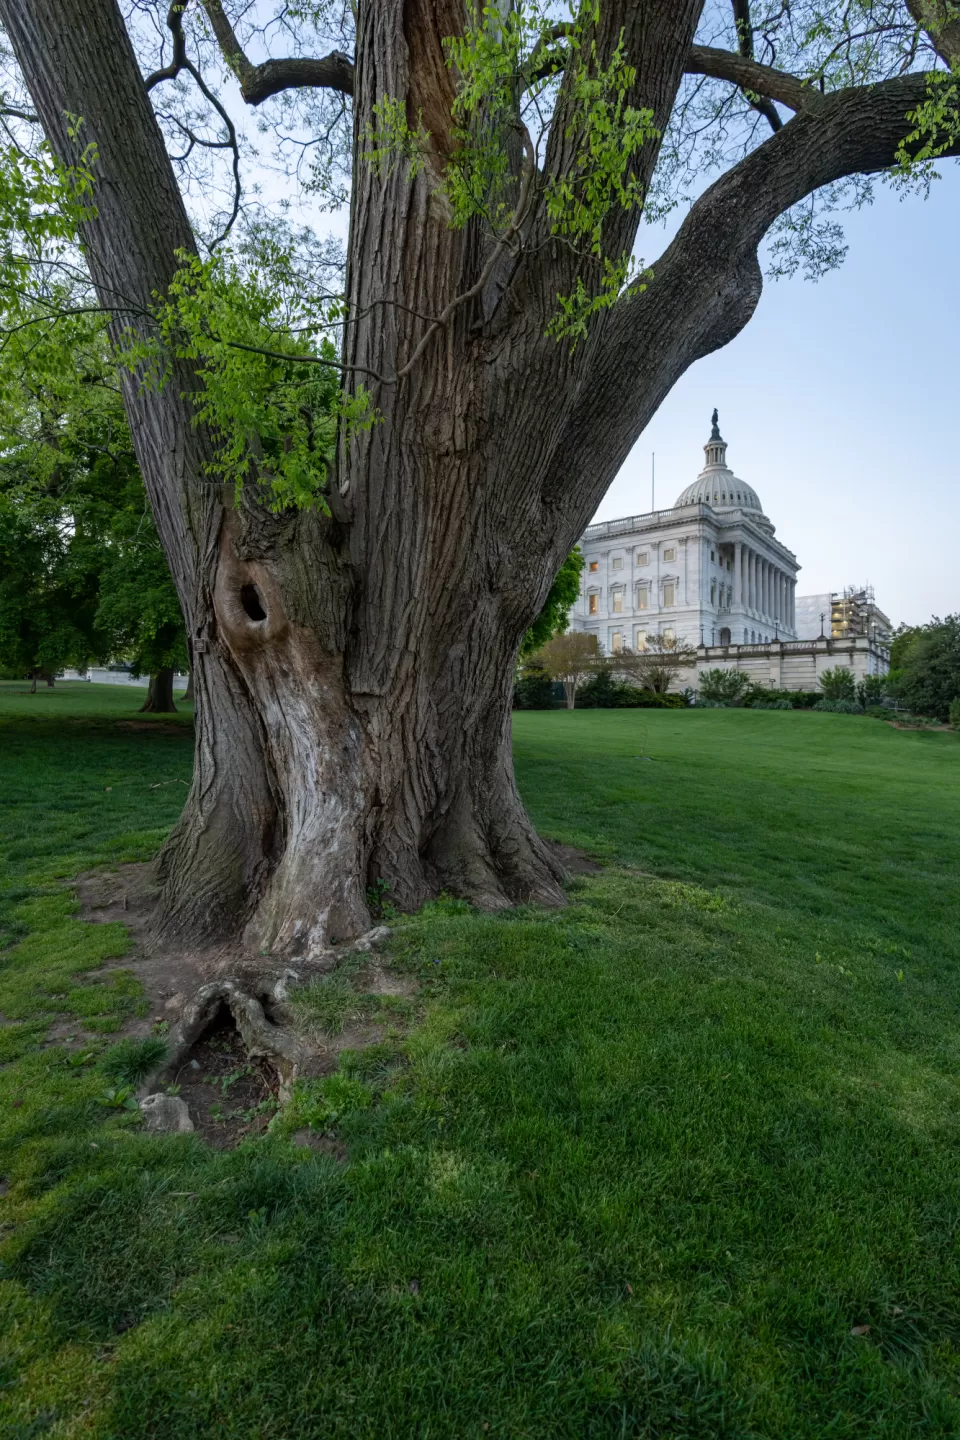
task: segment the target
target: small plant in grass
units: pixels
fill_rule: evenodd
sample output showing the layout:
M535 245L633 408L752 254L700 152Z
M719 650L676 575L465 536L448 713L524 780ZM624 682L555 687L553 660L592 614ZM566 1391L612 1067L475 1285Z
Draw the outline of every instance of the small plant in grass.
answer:
M100 1067L110 1079L136 1086L165 1061L168 1048L165 1040L158 1036L151 1036L141 1039L124 1039L111 1046L102 1057Z

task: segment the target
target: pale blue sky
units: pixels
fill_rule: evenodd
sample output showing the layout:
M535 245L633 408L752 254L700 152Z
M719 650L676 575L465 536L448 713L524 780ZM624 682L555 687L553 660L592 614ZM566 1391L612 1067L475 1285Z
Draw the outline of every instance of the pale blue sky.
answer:
M799 556L799 594L836 590L851 582L873 582L878 602L894 622L916 623L960 609L960 164L947 162L928 199L900 199L882 186L872 207L845 217L850 250L842 267L814 284L802 279L767 281L756 315L737 340L692 368L674 389L638 443L596 514L601 520L650 509L650 454L656 451L657 507L670 505L701 468L711 411L717 405L732 469L756 489L780 539ZM645 246L649 260L661 249L659 231L650 231Z

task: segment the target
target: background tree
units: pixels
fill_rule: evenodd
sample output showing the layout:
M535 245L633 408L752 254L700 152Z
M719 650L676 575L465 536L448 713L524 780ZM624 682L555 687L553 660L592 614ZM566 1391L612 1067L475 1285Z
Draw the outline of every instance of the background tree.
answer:
M624 649L610 660L616 671L629 677L632 682L659 695L666 694L675 684L684 670L696 666L696 649L675 637L659 635L648 635L643 650Z
M577 690L582 683L601 668L603 663L596 637L582 632L573 631L564 634L556 635L537 653L536 660L546 674L552 679L562 682L568 709L574 710Z
M131 661L134 673L151 676L145 709L173 710L173 670L186 665L185 633L177 596L151 514L101 326L89 313L54 324L41 310L29 327L9 337L0 360L0 499L4 539L0 575L3 598L0 625L3 664L45 671L111 658Z
M818 678L818 685L825 699L855 701L856 697L856 685L853 673L849 668L838 666L823 671Z
M131 5L129 31L115 0L0 0L0 14L71 202L90 201L78 221L93 288L129 361L123 392L136 450L186 620L199 715L194 788L161 860L162 918L191 931L229 932L243 916L254 952L317 948L367 926L366 887L383 880L400 905L415 905L442 886L484 904L562 900L560 868L528 824L513 783L508 716L515 657L566 556L651 416L684 370L740 332L759 301L761 242L778 272L835 264L844 249L830 210L865 198L870 176L896 167L907 182L957 150L954 7L931 0L748 6L688 0L590 0L563 17L549 5L360 0L353 6ZM284 251L257 275L217 250L242 211L245 151L230 113L236 83L279 147L300 146L311 185L350 196L350 235L344 288L328 295L295 280L299 255ZM639 225L691 190L699 193L673 241L651 267L631 265ZM343 378L337 433L325 421L319 374ZM8 226L33 227L51 208L11 205ZM228 200L217 207L216 157L227 157ZM324 324L341 325L339 350L322 342ZM37 148L26 133L10 169Z
M99 594L96 559L85 542L67 529L60 507L35 498L32 503L16 504L3 489L3 476L0 468L0 665L10 677L29 676L34 691L40 678L52 685L57 672L68 665L83 668L103 651L102 641L94 627Z
M911 711L945 720L949 719L951 703L960 696L960 613L941 619L935 617L926 625L914 628L898 654L900 665L890 676L892 691Z

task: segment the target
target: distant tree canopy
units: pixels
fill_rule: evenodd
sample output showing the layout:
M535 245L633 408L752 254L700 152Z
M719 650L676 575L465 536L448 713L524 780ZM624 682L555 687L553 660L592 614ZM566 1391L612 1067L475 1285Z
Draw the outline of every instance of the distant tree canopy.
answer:
M8 338L0 370L0 662L7 673L43 675L113 657L130 661L136 673L151 674L188 665L185 635L178 599L153 521L102 336L86 316L74 316L69 335L59 333L52 344L37 330ZM20 363L30 347L29 369Z
M893 666L888 683L889 688L911 711L946 721L949 716L951 703L960 696L960 612L943 618L935 617L927 624L899 633L895 639L892 651Z

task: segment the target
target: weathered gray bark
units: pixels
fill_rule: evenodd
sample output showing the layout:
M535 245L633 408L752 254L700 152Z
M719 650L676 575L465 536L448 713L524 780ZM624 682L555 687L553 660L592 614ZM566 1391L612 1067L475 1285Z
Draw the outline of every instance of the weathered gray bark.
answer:
M158 713L176 713L176 708L173 695L173 685L174 673L172 668L164 668L149 677L147 700L140 708L141 713L153 712Z
M186 618L197 701L197 767L187 806L160 860L163 919L195 933L227 933L242 921L256 950L309 953L367 928L366 887L382 880L394 902L411 907L443 887L489 906L562 900L560 870L529 824L514 786L510 745L511 676L520 639L540 609L556 572L632 445L672 385L693 361L730 340L751 316L761 289L755 249L772 218L828 179L889 163L923 79L909 77L812 103L699 201L647 287L598 319L576 351L544 337L558 295L595 276L573 250L553 239L542 204L522 219L523 252L493 245L478 227L452 229L430 165L412 182L401 166L384 176L356 165L347 282L352 315L343 358L350 365L392 378L424 347L404 379L377 387L381 422L341 448L330 513L270 514L249 486L239 506L205 480L211 437L192 423L189 397L196 379L182 364L159 393L127 381L126 401L134 442ZM103 304L131 306L116 329L132 324L170 284L177 250L193 248L191 232L115 0L0 0L0 11L53 149L72 159L64 115L79 114L99 149L98 215L85 229L88 262ZM421 115L440 157L451 142L451 81L440 42L465 24L461 0L360 0L356 61L349 75L359 136L381 95L405 96L410 117ZM649 105L664 129L685 67L703 0L603 5L595 39L601 61L622 36L638 74L632 103ZM577 137L564 122L573 100L563 85L545 163L557 175L576 165ZM611 254L631 246L639 215L616 210L604 237ZM651 142L636 161L640 182L648 182L658 154ZM470 292L440 328L427 320ZM522 153L517 149L515 187L521 193Z
M193 704L195 700L194 685L194 679L192 669L188 676L188 681L182 699L184 703Z

